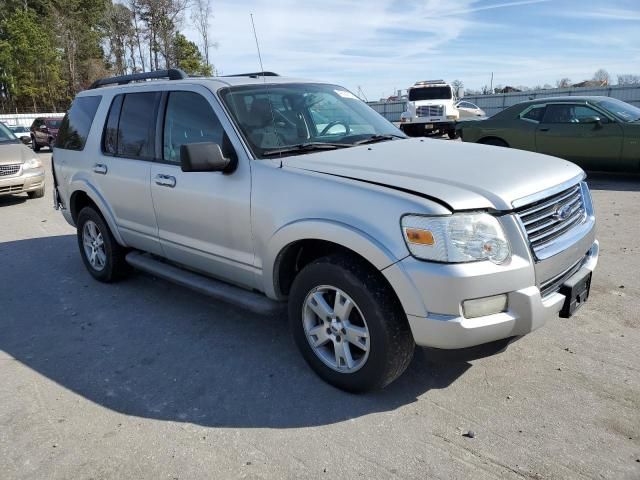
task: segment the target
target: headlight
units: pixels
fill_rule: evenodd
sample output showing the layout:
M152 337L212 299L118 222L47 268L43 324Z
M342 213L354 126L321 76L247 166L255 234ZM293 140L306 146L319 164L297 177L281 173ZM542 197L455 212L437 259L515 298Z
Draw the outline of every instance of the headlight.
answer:
M510 247L503 230L497 218L487 213L475 213L471 214L456 214L448 216L433 217L414 215L407 215L402 218L402 228L405 241L409 250L413 256L421 259L449 263L458 263L485 260L489 260L497 264L503 263L509 259L511 255Z
M32 158L24 163L23 166L23 170L33 169L40 168L42 167L42 163L39 159L35 158Z

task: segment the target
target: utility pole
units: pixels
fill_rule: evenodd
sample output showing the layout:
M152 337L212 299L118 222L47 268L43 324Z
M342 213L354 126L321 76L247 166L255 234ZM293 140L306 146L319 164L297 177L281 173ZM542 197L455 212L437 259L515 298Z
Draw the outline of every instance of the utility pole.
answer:
M493 92L493 79L494 75L492 71L491 73L490 90L492 94Z

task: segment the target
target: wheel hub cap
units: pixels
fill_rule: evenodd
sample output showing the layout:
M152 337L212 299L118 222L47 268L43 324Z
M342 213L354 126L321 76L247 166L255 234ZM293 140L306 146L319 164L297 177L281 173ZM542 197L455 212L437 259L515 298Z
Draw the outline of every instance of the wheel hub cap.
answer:
M302 316L303 325L307 339L317 357L325 364L334 370L343 373L352 373L360 369L367 361L370 347L368 326L362 313L352 298L345 292L335 287L325 285L314 288L308 294L304 302Z

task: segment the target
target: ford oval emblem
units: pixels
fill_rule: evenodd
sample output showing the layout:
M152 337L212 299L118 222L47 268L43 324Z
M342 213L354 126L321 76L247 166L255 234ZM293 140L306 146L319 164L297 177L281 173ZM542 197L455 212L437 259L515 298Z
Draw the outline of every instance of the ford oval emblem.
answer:
M561 205L557 205L554 211L553 219L557 220L566 220L570 215L572 206L570 204L568 205L563 206Z

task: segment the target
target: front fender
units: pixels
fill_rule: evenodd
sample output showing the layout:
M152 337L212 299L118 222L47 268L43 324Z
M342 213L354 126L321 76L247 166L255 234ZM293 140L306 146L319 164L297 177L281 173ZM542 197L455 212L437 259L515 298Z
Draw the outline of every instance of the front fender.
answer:
M86 177L82 176L73 179L70 183L69 188L71 192L70 201L74 198L72 197L79 192L83 192L95 203L106 222L111 232L119 244L125 247L127 246L120 234L115 220L115 216L108 204L100 193Z
M323 219L306 219L290 223L277 230L268 242L263 261L263 271L264 291L270 297L276 299L280 297L275 289L274 270L278 256L288 245L301 240L322 240L334 243L351 250L366 259L379 270L383 269L399 261L388 248L363 231L344 223ZM403 242L399 235L398 241Z

